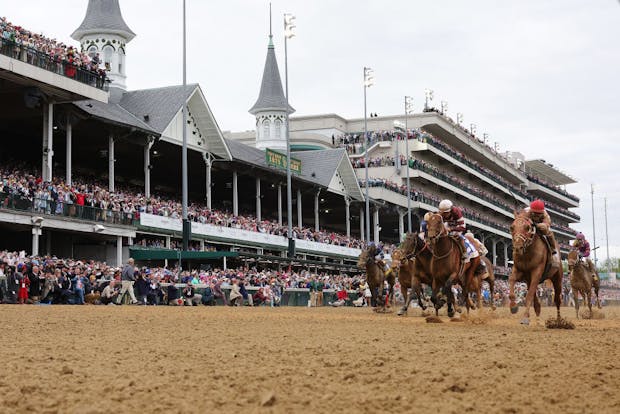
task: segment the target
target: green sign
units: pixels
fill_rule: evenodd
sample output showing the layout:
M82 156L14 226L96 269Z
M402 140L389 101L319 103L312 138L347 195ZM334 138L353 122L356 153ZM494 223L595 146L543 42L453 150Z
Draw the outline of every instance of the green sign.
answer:
M266 155L266 162L268 166L277 168L285 170L287 167L287 159L286 155L270 149L266 149L265 153ZM302 165L300 160L291 157L291 172L297 174L301 174Z

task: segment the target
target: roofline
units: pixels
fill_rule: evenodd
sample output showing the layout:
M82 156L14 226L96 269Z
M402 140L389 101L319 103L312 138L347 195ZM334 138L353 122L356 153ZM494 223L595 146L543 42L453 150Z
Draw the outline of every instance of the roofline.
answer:
M97 115L92 114L77 105L80 102L76 102L71 104L80 111L84 113L87 117L99 120L105 123L111 124L122 127L127 128L134 128L139 130L144 133L158 137L162 137L161 133L151 129L146 129L140 126L126 124L118 121L113 120ZM120 108L132 117L141 123L141 121L128 111L119 105Z
M101 28L99 29L80 29L78 28L72 33L70 37L76 41L80 42L84 36L93 35L103 34L107 34L118 35L126 39L127 44L136 37L136 34L132 32L124 30L110 29Z
M196 92L199 92L205 104L215 126L219 136L224 146L226 152L228 156L228 160L231 161L233 160L232 154L229 148L225 138L213 113L199 84L189 84L192 85L197 85L193 92L186 101L186 105L189 100L194 96Z

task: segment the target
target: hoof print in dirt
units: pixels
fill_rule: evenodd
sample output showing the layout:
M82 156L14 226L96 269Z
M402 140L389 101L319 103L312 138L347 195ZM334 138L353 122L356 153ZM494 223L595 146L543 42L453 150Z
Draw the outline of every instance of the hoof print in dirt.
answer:
M261 401L260 405L263 407L269 407L274 405L276 401L276 397L274 392L272 391L270 392L265 393L261 399Z

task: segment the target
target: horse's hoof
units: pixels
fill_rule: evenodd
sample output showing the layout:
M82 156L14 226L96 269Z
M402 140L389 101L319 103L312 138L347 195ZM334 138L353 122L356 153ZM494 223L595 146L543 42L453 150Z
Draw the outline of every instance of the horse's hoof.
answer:
M492 306L491 309L493 311L497 310L496 309L496 306Z
M397 313L398 316L401 316L406 315L407 311L403 309L400 309Z
M530 323L529 318L524 318L519 322L523 325L528 325L528 327Z
M512 306L514 307L510 307L510 310L512 314L516 314L518 311L518 306Z
M450 318L454 317L455 313L454 311L450 311L449 310L448 315Z

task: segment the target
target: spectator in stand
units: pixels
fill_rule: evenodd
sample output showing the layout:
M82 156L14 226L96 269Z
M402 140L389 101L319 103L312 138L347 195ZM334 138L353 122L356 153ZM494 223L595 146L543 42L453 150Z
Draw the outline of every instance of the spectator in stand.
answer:
M134 277L135 270L134 259L130 258L127 263L124 267L121 274L121 283L122 287L119 296L119 300L120 302L127 291L130 296L131 300L131 304L136 304L137 300L135 296L134 291L135 275Z
M232 306L238 306L242 305L243 299L243 297L240 291L239 284L237 279L233 279L231 289L229 296L229 301L230 299L229 305Z
M18 295L17 296L19 304L24 304L28 299L28 294L30 282L29 278L25 274L26 268L24 264L19 264L15 276L19 283Z
M187 307L188 306L196 306L200 304L201 303L202 295L196 293L196 289L192 283L187 283L183 290L183 295L185 299Z

